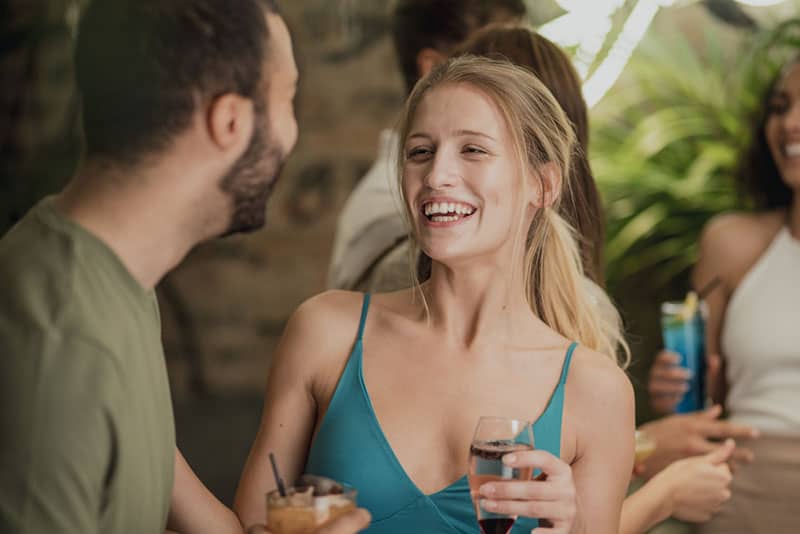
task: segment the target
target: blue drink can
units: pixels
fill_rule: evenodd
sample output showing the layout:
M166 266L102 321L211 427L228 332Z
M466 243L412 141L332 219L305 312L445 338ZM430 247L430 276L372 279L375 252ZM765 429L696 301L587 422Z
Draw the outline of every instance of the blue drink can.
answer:
M689 370L692 374L688 384L689 389L676 407L676 413L686 413L701 410L705 407L705 388L704 384L705 370L705 320L702 312L703 306L694 306L690 316L686 316L686 307L684 302L664 302L661 306L661 313L662 335L665 348L679 355L680 359L679 365Z

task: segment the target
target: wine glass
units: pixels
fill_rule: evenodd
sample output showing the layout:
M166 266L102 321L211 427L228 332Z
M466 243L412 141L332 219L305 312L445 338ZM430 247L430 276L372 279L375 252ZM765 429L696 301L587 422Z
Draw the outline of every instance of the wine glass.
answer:
M481 496L478 491L482 484L497 480L530 480L533 468L512 468L503 464L502 457L508 453L533 449L534 443L532 426L528 421L499 417L481 417L478 421L470 448L469 472L468 477L471 495L482 534L507 534L515 522L516 517L491 512L483 509L480 505Z

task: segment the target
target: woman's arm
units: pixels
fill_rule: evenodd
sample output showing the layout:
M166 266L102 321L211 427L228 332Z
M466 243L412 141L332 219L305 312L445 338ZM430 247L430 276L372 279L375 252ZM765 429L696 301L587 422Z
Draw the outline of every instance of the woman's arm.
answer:
M290 485L303 471L317 416L316 388L320 380L336 383L346 360L348 349L355 339L358 321L359 295L342 292L329 292L313 298L301 305L291 318L275 351L269 376L260 426L243 471L235 497L234 509L245 528L266 523L265 494L276 488L268 453L274 453L282 478Z
M175 455L175 482L173 490L166 534L243 534L243 528L234 512L218 501L194 474L180 452L176 448ZM313 534L353 534L367 527L370 522L370 515L365 509L356 509L315 530ZM270 534L265 525L259 524L250 527L245 534Z
M565 428L571 425L575 428L576 442L576 458L572 465L578 496L580 525L583 529L573 531L597 534L618 534L621 510L633 467L634 453L635 407L632 385L625 374L607 358L596 353L586 350L582 354L569 378L573 381L572 387L567 383L567 402L570 408L566 413Z

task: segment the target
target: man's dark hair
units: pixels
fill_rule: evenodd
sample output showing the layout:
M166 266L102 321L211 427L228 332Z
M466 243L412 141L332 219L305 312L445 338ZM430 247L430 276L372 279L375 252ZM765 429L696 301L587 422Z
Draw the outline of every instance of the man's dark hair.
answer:
M409 93L418 79L417 55L425 48L432 48L449 55L451 48L463 41L474 31L492 22L508 21L523 18L526 13L525 0L396 0L391 11L391 29L398 61Z
M278 13L274 0L93 0L85 11L79 29L75 55L77 85L82 97L82 111L86 156L134 165L144 156L159 152L168 146L176 135L187 128L197 105L226 93L236 93L248 98L256 97L262 78L268 35L265 13Z

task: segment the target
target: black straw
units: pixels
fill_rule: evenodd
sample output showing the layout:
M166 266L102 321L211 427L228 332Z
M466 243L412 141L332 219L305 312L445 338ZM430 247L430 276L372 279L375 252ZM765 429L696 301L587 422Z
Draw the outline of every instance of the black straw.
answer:
M722 281L719 276L716 276L702 288L698 292L698 299L702 300L716 288Z
M279 474L274 454L270 451L269 456L274 476L277 486L279 492L282 497L286 497L287 493L286 492L285 486L283 481Z

